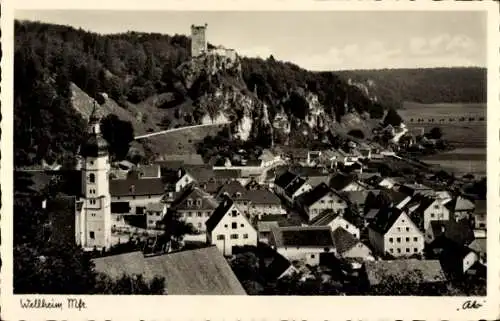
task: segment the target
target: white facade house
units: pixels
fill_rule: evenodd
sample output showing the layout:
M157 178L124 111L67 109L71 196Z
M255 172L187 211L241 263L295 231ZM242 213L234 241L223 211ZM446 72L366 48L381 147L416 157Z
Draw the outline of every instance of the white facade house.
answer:
M321 183L311 190L304 194L298 200L304 212L307 216L310 221L314 220L317 216L326 211L337 213L343 212L347 207L347 202L335 191L329 187L325 183Z
M426 231L429 227L432 221L448 221L450 218L450 212L448 208L439 200L427 197L423 197L420 202L420 206L413 211L413 215L421 217L423 223L422 230Z
M289 204L293 204L298 197L303 194L311 190L312 186L308 184L306 180L295 174L288 171L277 177L274 183L274 187L276 194L284 198Z
M76 229L75 229L77 244L81 245L84 250L101 249L108 249L111 245L111 226L112 222L111 211L111 198L109 186L109 181L110 163L107 148L107 143L102 136L100 129L100 120L92 114L89 124L87 140L81 148L81 154L84 159L83 165L81 171L82 180L83 206L81 211L77 211L76 216Z
M295 226L291 227L275 227L271 228L271 234L269 240L269 245L279 253L290 261L302 261L312 266L320 264L320 255L323 253L336 253L334 241L332 232L329 227L316 226L312 227L300 227Z
M310 223L311 226L328 226L333 232L339 228L341 228L349 233L353 236L358 239L360 238L360 232L359 228L347 220L340 214L335 213L330 211L326 211L314 218Z
M378 213L374 222L369 227L369 238L371 246L380 254L389 254L396 257L410 256L416 254L422 254L424 247L424 236L416 225L412 222L410 218L405 212L395 208L382 210Z
M232 255L232 250L234 246L244 246L246 245L257 246L258 240L258 235L256 230L245 216L238 208L230 198L227 198L221 202L217 208L206 222L207 240L210 244L215 245L222 252L224 256L228 256Z

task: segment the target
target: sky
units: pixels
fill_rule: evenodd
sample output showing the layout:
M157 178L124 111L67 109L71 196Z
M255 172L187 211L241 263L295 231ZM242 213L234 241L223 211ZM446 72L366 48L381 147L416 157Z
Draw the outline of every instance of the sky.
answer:
M276 59L289 61L309 70L329 70L471 66L487 67L487 52L486 13L476 11L321 11L179 11L88 11L78 10L68 11L38 10L34 11L16 11L15 18L22 20L32 20L73 26L100 33L117 33L131 31L189 35L191 24L208 24L207 37L210 43L236 49L240 55L266 58L272 54Z

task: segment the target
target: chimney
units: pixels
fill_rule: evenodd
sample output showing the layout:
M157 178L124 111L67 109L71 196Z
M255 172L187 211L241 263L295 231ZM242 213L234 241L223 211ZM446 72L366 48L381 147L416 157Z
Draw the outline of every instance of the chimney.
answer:
M131 193L135 193L135 185L131 185L129 189Z
M182 176L182 169L179 169L178 172L178 178L180 179Z
M446 228L445 227L444 225L441 225L441 232L444 233L445 233Z

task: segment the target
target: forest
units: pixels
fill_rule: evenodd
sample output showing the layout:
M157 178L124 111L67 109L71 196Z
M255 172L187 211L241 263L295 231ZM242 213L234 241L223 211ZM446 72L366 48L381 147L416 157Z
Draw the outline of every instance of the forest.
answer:
M484 103L487 99L487 68L465 67L460 68L437 68L403 69L361 70L338 71L337 74L346 80L350 79L355 82L365 84L372 83L373 85L367 88L372 94L377 96L380 103L387 107L399 108L404 101L423 103Z

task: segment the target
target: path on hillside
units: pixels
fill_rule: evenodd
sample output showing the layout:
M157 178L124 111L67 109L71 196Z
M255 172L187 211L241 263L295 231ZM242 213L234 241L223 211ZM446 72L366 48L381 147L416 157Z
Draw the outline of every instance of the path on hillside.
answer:
M156 136L174 132L189 129L199 128L203 127L214 126L219 126L227 124L231 123L229 122L231 121L228 121L224 122L209 124L203 124L188 126L181 127L165 130L160 131L137 136L133 139L137 140Z

